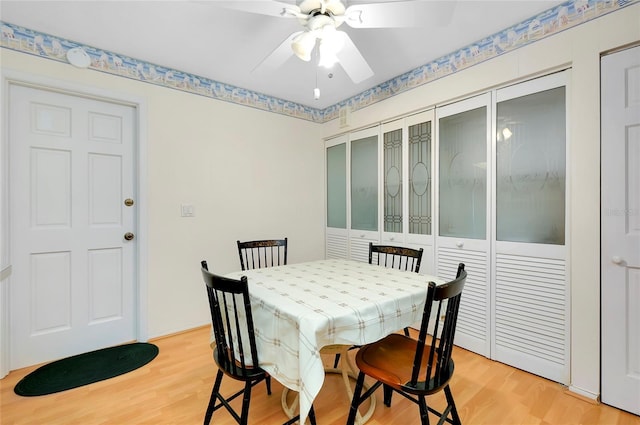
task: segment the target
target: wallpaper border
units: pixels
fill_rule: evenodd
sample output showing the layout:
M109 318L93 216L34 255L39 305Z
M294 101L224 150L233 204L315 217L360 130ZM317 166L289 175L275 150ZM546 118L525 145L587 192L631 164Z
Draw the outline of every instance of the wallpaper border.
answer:
M342 109L357 111L370 105L481 63L534 42L633 4L640 0L570 0L544 12L385 82L324 109L318 109L173 69L150 63L19 26L0 20L0 47L67 63L66 53L70 48L80 47L88 53L91 59L89 69L250 107L319 123L324 123L338 118Z

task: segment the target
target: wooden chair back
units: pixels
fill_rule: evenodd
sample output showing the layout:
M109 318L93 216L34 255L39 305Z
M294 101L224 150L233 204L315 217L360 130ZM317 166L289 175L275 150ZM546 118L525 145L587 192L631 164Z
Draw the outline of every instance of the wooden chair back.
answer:
M287 250L288 238L282 239L258 240L241 242L238 239L237 244L241 267L243 271L247 270L277 266L287 264Z
M423 248L415 249L405 247L386 245L375 245L370 242L369 247L369 264L374 264L397 269L415 272L419 272L422 256Z
M447 384L453 373L453 363L451 359L461 296L466 280L467 275L464 263L459 263L455 279L442 285L437 285L433 282L428 283L428 292L418 337L418 342L413 364L413 369L410 382L405 385L411 388L423 388L429 391L435 391ZM433 327L429 327L429 322L433 316ZM436 307L435 315L431 315L433 307ZM446 304L446 313L442 310ZM433 332L430 336L427 331ZM427 358L425 363L425 354Z
M202 274L206 285L210 308L215 340L214 358L219 368L232 377L241 380L254 379L259 369L258 357L247 280L245 276L238 280L216 275L208 271L207 261L202 261Z

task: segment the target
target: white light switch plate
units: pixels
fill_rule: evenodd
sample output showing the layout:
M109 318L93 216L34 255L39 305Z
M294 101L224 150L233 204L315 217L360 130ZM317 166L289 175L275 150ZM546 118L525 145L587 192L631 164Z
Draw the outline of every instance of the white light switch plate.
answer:
M194 210L194 206L191 204L181 204L181 216L184 217L194 217L195 215Z

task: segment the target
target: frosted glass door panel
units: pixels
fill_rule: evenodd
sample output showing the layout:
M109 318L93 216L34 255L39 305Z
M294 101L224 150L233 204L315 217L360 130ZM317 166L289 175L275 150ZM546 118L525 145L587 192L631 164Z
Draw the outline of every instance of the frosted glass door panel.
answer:
M403 202L402 178L403 174L402 162L402 128L384 133L383 140L384 176L384 216L383 220L385 232L401 233L403 230L403 214L402 210Z
M497 241L505 241L565 245L566 124L565 99L565 87L558 87L553 89L508 100L497 103L497 132L496 136L497 174L496 190Z
M372 136L361 139L351 141L351 229L357 230L378 231L378 159L377 146L378 140L377 136Z
M329 227L346 229L347 209L346 200L347 202L347 184L346 180L347 176L346 165L346 143L342 143L337 145L329 147L326 152L327 156L327 226Z
M474 239L486 239L487 189L486 167L487 155L487 107L482 107L446 117L439 120L439 232L440 236Z
M409 162L409 234L432 235L431 225L432 221L431 204L432 181L431 170L431 121L408 126Z

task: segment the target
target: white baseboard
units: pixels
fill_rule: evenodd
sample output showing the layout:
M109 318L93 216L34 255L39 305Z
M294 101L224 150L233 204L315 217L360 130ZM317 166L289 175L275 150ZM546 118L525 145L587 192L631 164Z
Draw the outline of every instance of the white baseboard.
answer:
M590 401L595 403L599 403L599 393L594 393L575 386L568 386L568 393L582 399L586 399L586 401Z

